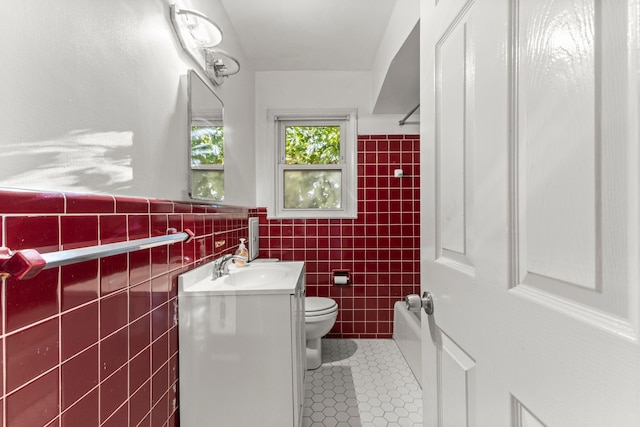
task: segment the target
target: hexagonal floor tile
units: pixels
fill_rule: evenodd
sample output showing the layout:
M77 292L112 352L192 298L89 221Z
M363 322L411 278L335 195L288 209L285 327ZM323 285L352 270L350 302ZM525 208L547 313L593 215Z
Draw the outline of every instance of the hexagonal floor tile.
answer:
M318 422L336 427L395 426L419 427L422 423L422 391L401 353L393 340L341 339L322 339L323 364L316 370L307 372L303 418L303 427L317 426Z

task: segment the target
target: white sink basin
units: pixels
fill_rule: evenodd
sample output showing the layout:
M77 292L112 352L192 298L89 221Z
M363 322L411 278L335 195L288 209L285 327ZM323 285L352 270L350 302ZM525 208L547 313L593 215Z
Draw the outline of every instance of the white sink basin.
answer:
M280 266L277 264L272 265L262 264L257 264L253 265L249 265L241 268L230 268L230 274L217 279L225 285L239 287L255 287L272 282L284 279L290 272L289 268Z
M250 263L244 267L238 268L234 264L229 265L229 274L213 280L212 275L213 270L212 263L207 264L180 276L179 282L183 294L198 293L213 293L221 295L278 293L287 292L291 289L295 289L297 283L302 274L304 263L300 262L275 262L271 263Z

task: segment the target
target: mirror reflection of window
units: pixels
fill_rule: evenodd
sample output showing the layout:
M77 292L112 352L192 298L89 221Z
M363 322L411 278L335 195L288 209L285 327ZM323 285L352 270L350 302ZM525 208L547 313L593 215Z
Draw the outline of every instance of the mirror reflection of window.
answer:
M224 129L221 121L206 119L192 119L191 124L191 166L192 170L191 193L193 198L201 199L224 200Z
M195 71L191 70L189 74L189 111L190 133L190 196L195 199L224 201L224 141L223 104L213 91L212 87L201 78Z

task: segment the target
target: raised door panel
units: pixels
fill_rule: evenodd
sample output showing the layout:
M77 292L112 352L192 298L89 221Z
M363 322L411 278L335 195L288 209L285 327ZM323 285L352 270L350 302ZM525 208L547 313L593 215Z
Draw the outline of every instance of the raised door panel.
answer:
M512 427L546 427L535 415L531 413L529 409L522 404L518 399L512 396Z
M540 302L610 328L614 322L623 334L631 334L631 328L619 319L628 320L629 276L627 237L622 233L602 233L630 222L628 215L631 202L619 188L638 188L629 172L628 157L632 148L625 134L624 93L628 78L624 67L615 67L624 56L627 41L625 9L594 0L549 0L532 2L515 0L513 4L511 30L517 55L512 63L514 124L514 167L516 183L512 197L517 214L514 238L515 291L524 293ZM605 51L600 48L605 44L611 48Z
M468 354L446 335L442 334L442 345L439 351L439 383L440 411L439 422L441 426L454 426L467 427L473 424L475 417L475 400L476 396L475 377L475 362Z
M441 36L436 46L436 97L435 101L436 123L436 183L437 223L436 227L437 255L438 260L473 275L473 167L474 163L473 126L473 66L471 45L468 39L472 2L468 2Z

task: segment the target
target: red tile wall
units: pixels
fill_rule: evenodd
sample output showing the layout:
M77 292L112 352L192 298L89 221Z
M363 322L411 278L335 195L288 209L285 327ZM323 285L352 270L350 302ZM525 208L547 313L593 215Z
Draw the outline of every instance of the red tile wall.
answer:
M286 261L305 261L306 271L307 295L332 297L339 303L338 319L328 337L363 338L388 338L392 336L393 304L409 293L419 293L420 260L419 161L419 135L363 135L358 137L358 217L354 220L299 219L285 220L267 219L266 209L259 209L260 229L260 256L279 258ZM332 270L345 269L351 272L351 280L348 286L333 286ZM403 169L405 178L394 178L394 169Z
M92 195L0 190L1 245L12 249L36 249L43 253L164 235L170 226L180 230L188 228L197 234L191 243L178 243L46 270L29 280L3 279L0 309L0 427L37 426L85 427L90 426L132 426L158 427L178 425L177 398L178 363L177 296L177 278L179 274L225 253L234 252L240 237L247 237L249 216L254 216L257 211L244 208L219 209L197 204L157 200ZM214 240L227 243L214 250Z
M199 204L150 199L81 194L0 190L0 240L8 249L36 249L43 253L163 235L169 227L194 230L196 238L191 242L153 248L46 270L29 280L3 279L0 310L0 426L133 426L158 427L178 425L177 392L178 333L176 320L178 275L223 254L233 252L240 237L247 237L249 216L260 216L261 256L306 261L307 293L311 296L328 296L337 300L341 308L331 337L389 338L392 333L392 304L407 294L419 291L419 146L418 135L371 135L358 137L358 218L354 220L267 220L265 209L217 208ZM346 269L352 274L349 286L333 286L331 270ZM405 178L392 178L395 168L403 168ZM217 241L227 242L215 249Z

